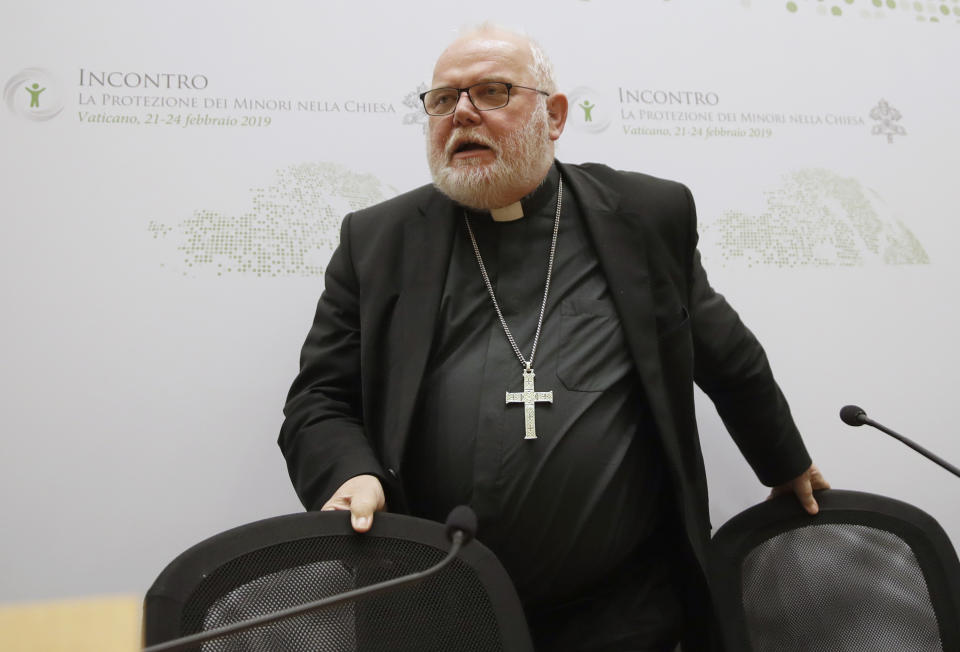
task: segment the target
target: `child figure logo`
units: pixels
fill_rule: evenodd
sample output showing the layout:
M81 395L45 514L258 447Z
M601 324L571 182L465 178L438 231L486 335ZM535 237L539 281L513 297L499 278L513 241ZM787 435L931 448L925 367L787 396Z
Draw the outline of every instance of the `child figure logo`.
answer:
M577 105L582 108L584 112L584 122L592 122L592 110L597 105L591 104L590 99L586 99L581 103Z
M4 89L4 100L11 112L31 120L44 121L51 119L60 113L65 105L64 96L60 85L55 77L48 71L38 68L28 68L13 76L7 83Z
M609 110L610 105L600 93L594 89L582 86L576 88L567 95L571 106L571 111L569 124L580 131L597 134L608 128L611 121Z
M29 93L31 97L30 108L40 108L39 99L39 95L47 88L39 88L39 84L35 82L32 86L25 89Z

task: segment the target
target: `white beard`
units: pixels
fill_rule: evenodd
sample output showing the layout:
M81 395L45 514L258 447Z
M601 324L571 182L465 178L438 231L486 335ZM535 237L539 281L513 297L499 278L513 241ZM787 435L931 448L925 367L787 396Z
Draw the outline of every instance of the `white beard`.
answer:
M553 149L549 134L549 124L545 102L539 103L523 128L498 142L469 128L458 128L451 132L444 148L434 147L427 133L428 162L435 187L457 203L476 210L489 210L503 207L519 199L517 192L529 192L541 182L553 161ZM491 164L477 164L469 160L451 161L453 143L465 136L491 148L496 158Z

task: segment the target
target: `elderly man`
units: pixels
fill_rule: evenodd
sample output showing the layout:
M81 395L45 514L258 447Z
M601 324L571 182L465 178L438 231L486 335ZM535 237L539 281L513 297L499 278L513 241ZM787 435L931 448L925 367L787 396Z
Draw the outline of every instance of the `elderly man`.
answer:
M350 510L355 530L368 530L375 511L388 509L441 520L455 504L471 503L480 518L480 539L498 554L518 588L538 650L670 650L683 634L697 650L709 616L704 570L709 530L706 482L694 415L693 383L706 390L759 479L776 491L794 491L811 514L817 510L811 490L828 486L812 464L759 344L722 297L710 288L698 257L694 206L689 191L680 184L593 164L574 167L554 161L554 143L563 132L568 106L542 50L525 37L487 25L454 41L437 60L431 89L421 96L429 119L427 149L433 183L346 217L290 395L279 442L298 493L306 508Z

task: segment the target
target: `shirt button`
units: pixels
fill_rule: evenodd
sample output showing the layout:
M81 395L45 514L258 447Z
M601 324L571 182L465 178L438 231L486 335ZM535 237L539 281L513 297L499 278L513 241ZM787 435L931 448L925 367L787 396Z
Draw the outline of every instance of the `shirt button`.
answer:
M398 479L398 475L397 471L393 468L388 468L387 473L394 479Z

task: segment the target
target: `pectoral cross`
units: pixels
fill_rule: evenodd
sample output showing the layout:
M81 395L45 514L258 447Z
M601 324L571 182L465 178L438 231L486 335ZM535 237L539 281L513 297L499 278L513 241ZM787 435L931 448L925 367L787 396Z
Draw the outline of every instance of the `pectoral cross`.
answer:
M534 382L535 375L532 367L527 366L523 373L523 391L518 393L512 392L506 392L506 404L517 403L523 403L525 412L525 439L536 439L535 418L535 402L547 402L553 404L553 391L541 392L535 391Z

